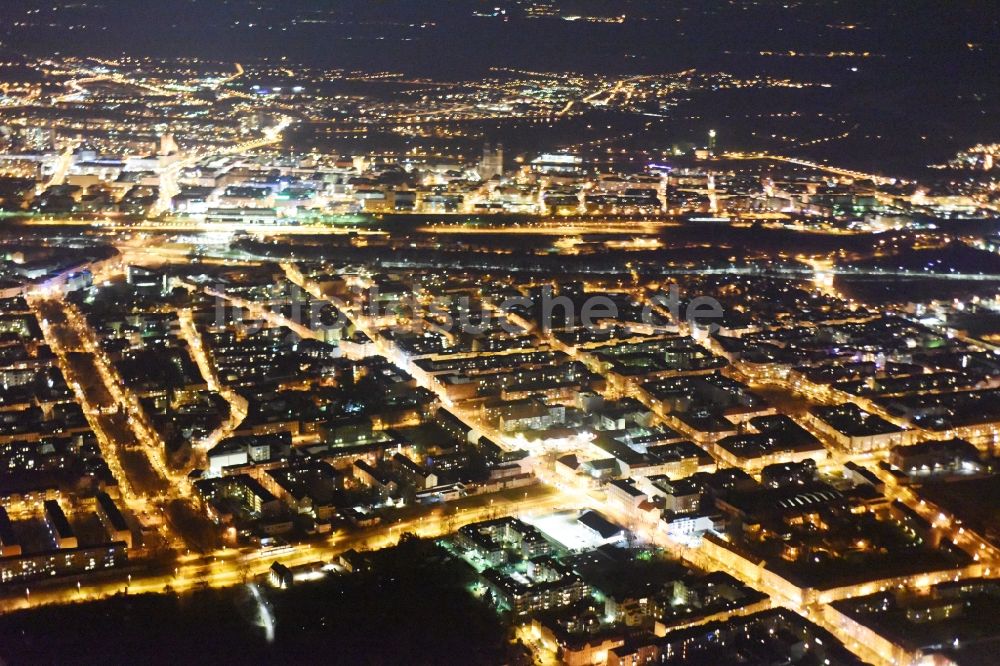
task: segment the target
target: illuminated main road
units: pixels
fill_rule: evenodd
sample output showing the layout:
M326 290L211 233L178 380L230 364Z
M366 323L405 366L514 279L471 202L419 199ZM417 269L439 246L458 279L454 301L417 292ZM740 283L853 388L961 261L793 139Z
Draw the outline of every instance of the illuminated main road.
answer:
M740 160L773 160L811 168L844 177L862 180L868 180L881 185L903 183L909 182L901 179L823 164L801 158L778 155L762 152L747 153L739 152L729 152L722 155L723 159Z
M75 584L29 586L0 598L0 613L51 603L73 603L124 594L177 592L208 587L228 587L246 582L267 572L276 560L290 567L328 563L339 554L350 549L377 549L392 545L406 532L430 539L451 533L465 524L507 515L522 516L541 514L568 508L565 496L545 486L525 488L515 499L500 503L488 502L489 496L467 498L461 502L481 502L482 506L457 507L454 513L446 513L450 508L428 508L422 515L347 533L338 533L323 541L296 545L280 551L269 552L250 548L231 548L219 550L206 555L181 555L174 569L152 573L137 571L130 574L119 574L104 582L88 583L84 581L78 590Z
M165 447L162 439L151 423L135 394L128 390L107 355L97 342L93 332L82 315L68 301L54 299L33 299L40 320L59 322L59 329L49 326L49 342L55 344L54 349L63 353L59 356L70 379L78 386L99 384L104 395L109 397L110 402L92 404L84 394L85 408L92 414L97 414L98 430L110 441L116 439L107 426L102 426L101 417L111 410L127 415L126 424L132 435L132 440L145 455L151 468L159 475L168 491L166 496L180 498L192 497L190 481L185 474L169 469L165 459ZM72 364L66 361L66 354L71 351L83 352L96 372L96 376L88 377L76 376ZM121 452L118 448L118 455L110 460L121 462ZM122 475L125 482L131 481L127 475Z
M120 442L107 429L100 414L114 408L113 397L103 389L103 385L93 383L90 378L79 376L76 365L69 361L69 354L84 352L83 343L70 331L58 305L51 301L30 297L29 304L37 314L45 342L54 353L65 378L73 390L97 438L104 459L119 483L119 489L124 499L133 502L137 499L137 495L121 466Z

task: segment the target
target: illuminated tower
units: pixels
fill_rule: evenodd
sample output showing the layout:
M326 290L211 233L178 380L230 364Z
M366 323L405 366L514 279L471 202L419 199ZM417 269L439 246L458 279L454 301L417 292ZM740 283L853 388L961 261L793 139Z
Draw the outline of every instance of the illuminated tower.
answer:
M714 156L716 147L716 140L717 134L715 129L710 129L708 135L709 139L708 146L708 151L710 156Z
M718 210L718 200L714 173L709 172L708 177L707 186L710 205L710 211L715 214Z
M160 136L160 143L159 156L167 156L175 154L179 152L179 148L172 133L166 132Z
M498 144L494 147L487 143L484 147L483 155L478 168L478 174L483 181L489 180L495 176L502 176L503 172L504 152L502 144Z
M660 171L660 181L658 189L658 195L661 205L661 213L667 214L668 210L668 200L669 178L670 173L668 169L664 169Z

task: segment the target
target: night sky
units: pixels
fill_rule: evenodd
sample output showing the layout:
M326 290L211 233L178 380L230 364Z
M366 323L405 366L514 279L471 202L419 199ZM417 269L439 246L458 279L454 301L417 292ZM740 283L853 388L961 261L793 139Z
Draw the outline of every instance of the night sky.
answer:
M596 24L555 20L524 20L526 0L203 0L90 0L74 3L28 0L4 3L0 11L0 37L7 47L40 55L53 52L212 57L284 56L303 62L370 69L409 69L431 74L460 74L498 65L601 71L658 71L679 67L757 66L749 54L765 50L793 50L801 52L864 51L884 54L894 69L920 71L924 76L984 77L1000 43L996 3L960 1L938 2L871 1L691 0L664 2L657 0L561 0L556 3L564 15L629 16L624 24ZM507 18L485 18L474 14L492 13L495 7Z

